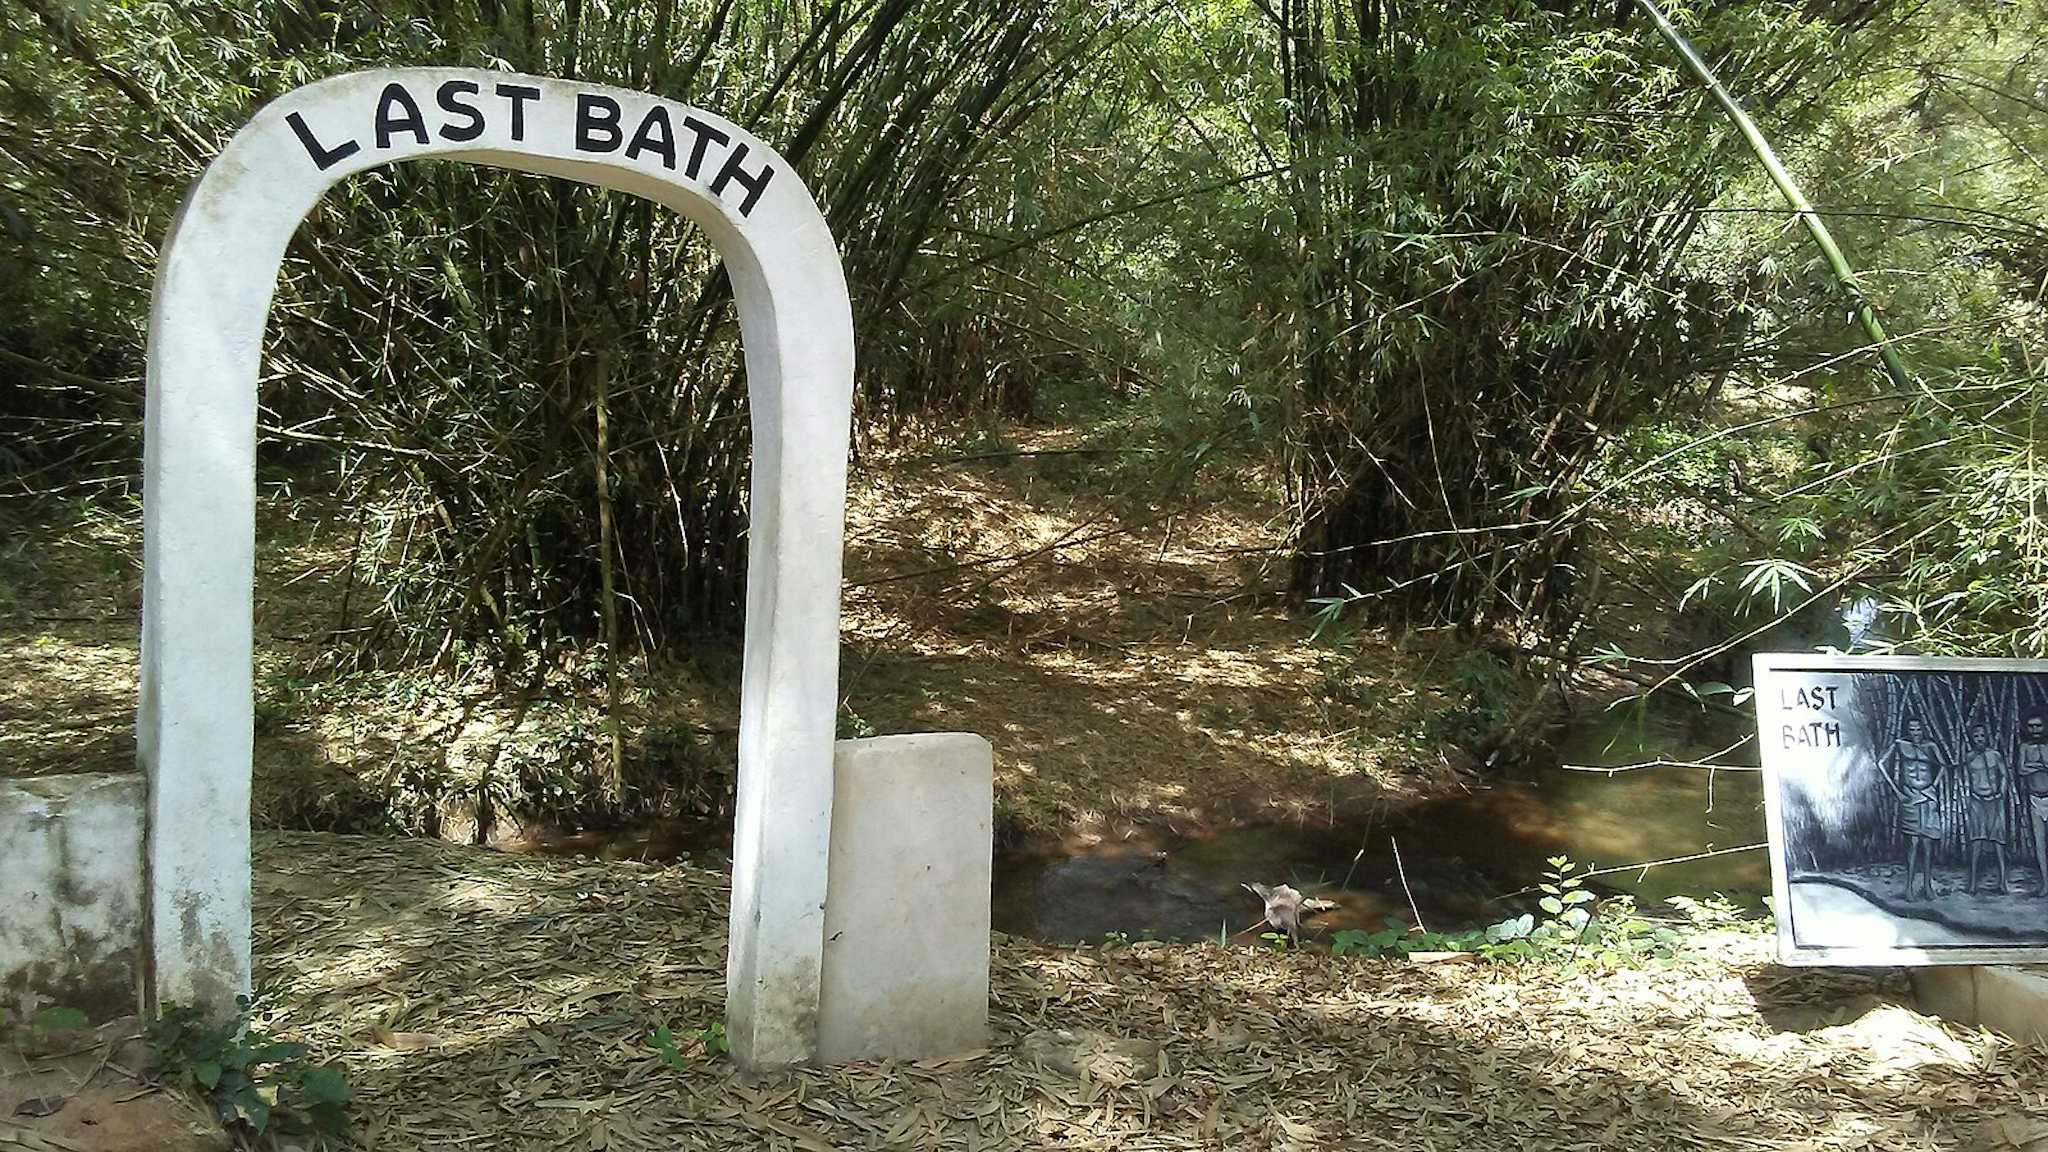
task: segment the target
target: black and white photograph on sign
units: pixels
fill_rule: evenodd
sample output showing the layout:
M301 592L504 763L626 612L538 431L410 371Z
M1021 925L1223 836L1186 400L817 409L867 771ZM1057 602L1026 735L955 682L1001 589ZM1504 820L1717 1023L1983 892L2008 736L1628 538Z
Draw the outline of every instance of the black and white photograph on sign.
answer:
M1992 662L1930 661L1922 668L1897 659L1884 666L1782 657L1759 661L1756 691L1782 954L1819 963L1848 954L1897 952L1891 963L1982 960L1986 951L2048 950L2048 672L2001 670Z

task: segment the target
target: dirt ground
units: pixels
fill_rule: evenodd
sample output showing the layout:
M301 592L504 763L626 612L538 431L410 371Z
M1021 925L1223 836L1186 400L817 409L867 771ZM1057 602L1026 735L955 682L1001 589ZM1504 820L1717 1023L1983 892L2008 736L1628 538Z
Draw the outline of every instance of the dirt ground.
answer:
M1001 452L934 443L868 452L850 481L842 660L842 735L961 729L987 735L997 747L999 818L1007 834L1041 840L1100 837L1137 822L1188 829L1246 819L1296 818L1444 793L1466 778L1455 752L1425 733L1426 718L1447 706L1448 670L1424 639L1401 643L1367 630L1344 646L1311 643L1309 624L1275 597L1278 526L1253 477L1216 478L1198 501L1110 495L1121 483L1058 429L1009 429ZM349 551L332 526L337 509L267 498L259 533L256 620L258 709L256 819L272 826L350 830L385 820L459 840L479 839L472 818L401 810L364 821L354 812L433 776L442 792L465 796L492 766L551 762L595 750L602 677L580 668L546 689L562 707L519 707L501 688L413 670L344 677L331 668ZM90 511L30 526L0 547L0 774L120 769L131 764L139 599L139 516ZM630 669L627 745L654 729L685 734L692 758L729 773L737 727L736 658L668 660ZM549 825L541 812L499 829L499 840ZM356 588L353 624L372 596Z
M148 1079L148 1051L139 1041L138 1022L132 1016L96 1028L41 1036L19 1031L12 1044L0 1046L0 1147L37 1152L225 1152L231 1146L227 1136L198 1102L153 1084Z
M1933 1022L1911 1011L1896 976L1785 970L1770 964L1762 935L1704 931L1671 967L1578 974L1477 964L1421 964L1211 945L1136 944L1065 950L997 937L991 1047L957 1060L748 1075L692 1049L681 1072L666 1066L647 1041L658 1024L684 1033L720 1018L726 887L722 875L694 867L515 856L432 843L293 834L261 837L257 862L258 970L272 997L268 1025L346 1066L362 1145L374 1149L1111 1148L1922 1149L2025 1136L2048 1110L2048 1049Z

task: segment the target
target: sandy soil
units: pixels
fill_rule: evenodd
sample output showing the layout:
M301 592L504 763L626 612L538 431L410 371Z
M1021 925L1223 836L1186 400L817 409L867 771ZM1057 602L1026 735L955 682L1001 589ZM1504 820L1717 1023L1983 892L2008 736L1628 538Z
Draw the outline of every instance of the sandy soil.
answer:
M37 1152L223 1152L231 1146L228 1137L197 1102L152 1084L147 1078L148 1049L140 1043L138 1023L132 1016L92 1030L40 1035L21 1029L11 1044L0 1048L0 1147Z

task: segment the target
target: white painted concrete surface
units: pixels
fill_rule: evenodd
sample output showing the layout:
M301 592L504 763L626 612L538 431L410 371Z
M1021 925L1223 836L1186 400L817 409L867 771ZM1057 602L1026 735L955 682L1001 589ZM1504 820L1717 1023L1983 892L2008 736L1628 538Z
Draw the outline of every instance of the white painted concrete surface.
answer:
M251 605L256 390L264 329L284 249L303 217L335 182L382 163L433 157L551 175L635 193L688 215L718 247L734 285L745 350L754 437L727 1019L735 1056L748 1065L793 1063L814 1057L830 822L844 485L852 384L852 320L837 252L823 217L795 172L767 145L720 117L638 92L500 72L432 68L361 72L306 85L263 108L194 183L162 249L151 316L145 430L145 564L139 753L149 777L153 997L227 1010L250 982L250 891L248 815L252 732Z
M993 760L990 742L976 735L949 733L888 736L837 743L833 831L818 1045L822 1063L884 1058L925 1059L955 1055L985 1046L987 1033L993 834Z
M75 774L0 781L0 1021L25 1019L44 1006L78 1007L99 1021L135 1012L143 943L142 906L144 781L137 775Z

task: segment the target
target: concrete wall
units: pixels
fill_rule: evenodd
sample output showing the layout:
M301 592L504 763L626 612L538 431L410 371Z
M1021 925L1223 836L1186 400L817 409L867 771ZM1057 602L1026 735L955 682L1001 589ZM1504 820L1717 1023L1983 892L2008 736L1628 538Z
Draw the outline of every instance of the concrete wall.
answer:
M2027 1042L2048 1042L2048 970L2038 967L2000 966L1936 966L1911 969L1910 976L1921 1010L1959 1023L1993 1029Z
M43 1006L79 1007L98 1021L136 1012L144 937L142 916L144 779L136 774L78 774L0 781L0 1023L23 1020Z

